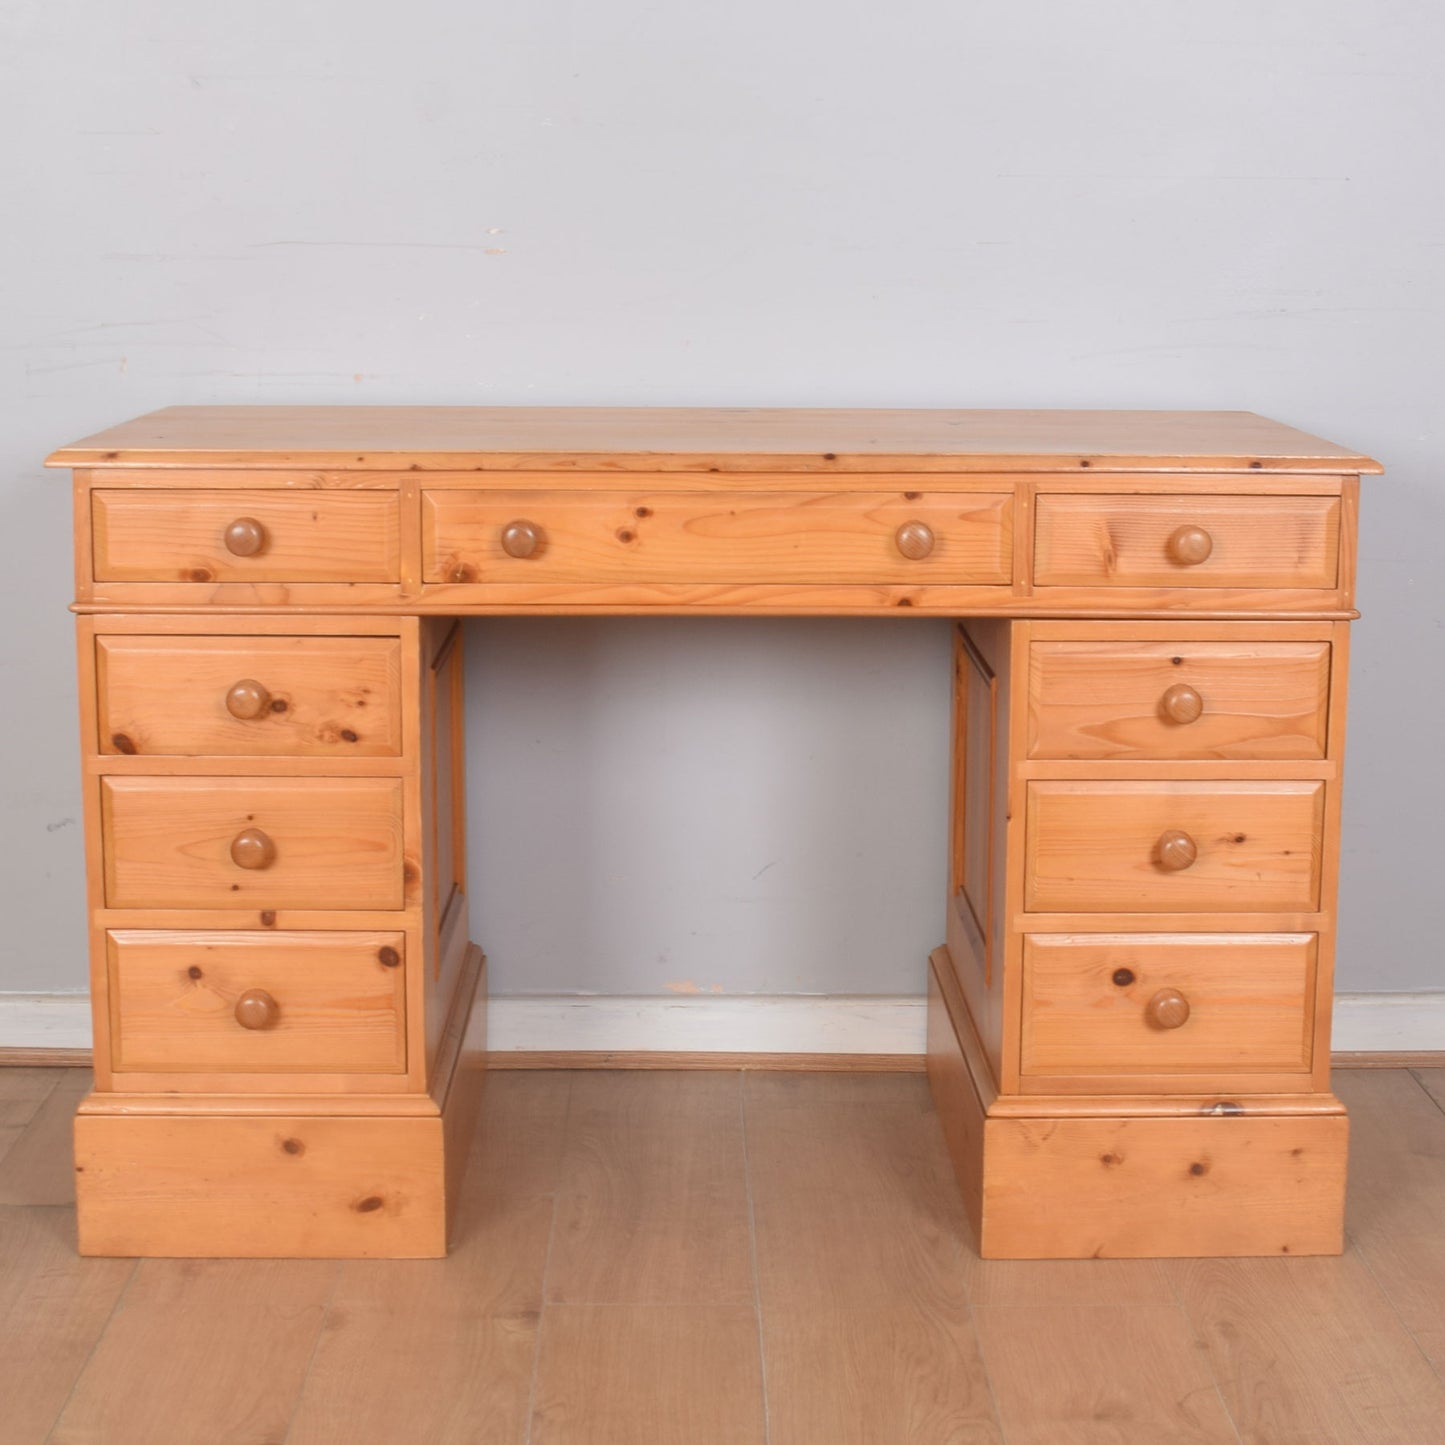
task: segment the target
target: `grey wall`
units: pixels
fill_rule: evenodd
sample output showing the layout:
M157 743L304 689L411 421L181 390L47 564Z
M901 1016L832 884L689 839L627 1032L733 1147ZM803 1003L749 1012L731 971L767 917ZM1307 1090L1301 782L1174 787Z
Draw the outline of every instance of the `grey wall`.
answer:
M1366 492L1346 820L1341 986L1352 989L1438 988L1442 669L1441 338L1445 10L1432 0L995 0L985 3L734 0L726 5L255 0L241 7L161 0L0 2L0 474L5 572L1 989L81 988L84 978L66 482L37 464L51 446L160 404L222 400L1246 407L1376 453L1392 472ZM663 621L475 625L473 821L506 815L510 831L476 848L477 892L512 911L485 931L501 988L654 990L666 984L889 991L917 986L921 948L937 939L944 765L940 624Z

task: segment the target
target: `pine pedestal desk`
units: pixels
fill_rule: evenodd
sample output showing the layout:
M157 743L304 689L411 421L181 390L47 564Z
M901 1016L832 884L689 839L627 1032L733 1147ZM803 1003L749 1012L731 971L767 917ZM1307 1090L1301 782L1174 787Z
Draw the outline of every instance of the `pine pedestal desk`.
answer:
M461 616L557 613L888 615L955 619L953 773L946 941L928 960L928 1073L962 1192L986 1257L1323 1254L1340 1250L1348 1119L1329 1089L1329 1039L1342 754L1359 474L1381 470L1368 458L1248 413L200 407L165 409L55 452L49 464L72 468L96 1086L75 1120L80 1249L89 1255L441 1256L485 1066L485 969L465 909Z

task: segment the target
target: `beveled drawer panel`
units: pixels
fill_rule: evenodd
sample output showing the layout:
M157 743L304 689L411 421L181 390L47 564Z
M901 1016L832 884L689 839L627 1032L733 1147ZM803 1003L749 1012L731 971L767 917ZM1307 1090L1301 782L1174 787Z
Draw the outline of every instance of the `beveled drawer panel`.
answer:
M912 582L1006 584L1013 573L1010 493L725 491L519 491L458 489L423 493L423 578L430 583L458 582L889 583Z
M1037 497L1033 579L1038 586L1228 587L1325 589L1337 586L1341 499L1337 496L1279 495L1115 495L1043 493Z
M399 756L402 750L401 703L401 642L395 637L362 637L108 635L96 638L99 752L114 755L357 757Z
M107 933L112 1063L118 1071L232 1072L304 1071L396 1073L405 1069L405 939L402 933L250 932L176 932L121 930Z
M1021 1066L1024 1075L1110 1075L1186 1073L1307 1072L1312 1062L1316 935L1063 934L1027 936L1024 943Z
M1160 782L1033 781L1027 785L1025 900L1030 911L1311 911L1318 906L1323 829L1324 784L1318 781Z
M96 490L92 495L94 577L99 581L230 582L395 582L400 577L400 527L398 494L392 491L240 490Z
M307 779L125 776L100 779L106 902L112 908L397 909L403 907L402 783L392 778Z
M1057 759L1157 758L1324 758L1329 694L1330 643L1324 641L1270 642L1183 639L1175 641L1034 641L1030 648L1029 757Z

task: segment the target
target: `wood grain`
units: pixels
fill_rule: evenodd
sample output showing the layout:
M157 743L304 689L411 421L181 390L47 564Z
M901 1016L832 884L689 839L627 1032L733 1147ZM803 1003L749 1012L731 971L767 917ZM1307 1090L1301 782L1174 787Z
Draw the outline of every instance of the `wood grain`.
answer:
M1357 1253L1337 1259L1299 1260L1170 1261L1166 1266L1198 1336L1243 1445L1392 1445L1433 1439L1445 1417L1445 1388L1407 1333Z
M1037 586L1173 586L1185 588L1258 587L1333 588L1338 578L1341 501L1337 496L1102 496L1051 494L1038 497L1033 578ZM1212 538L1212 549L1198 565L1182 565L1169 557L1168 539L1184 524L1199 524Z
M1033 641L1030 650L1029 757L1069 759L1204 758L1322 758L1325 754L1330 652L1327 641L1124 640ZM1160 707L1167 690L1182 684L1194 688L1203 701L1203 712L1187 725L1169 721Z
M285 907L398 909L403 906L402 783L389 779L307 779L126 776L105 778L100 782L105 852L105 902L123 908L232 907L264 910ZM229 852L233 840L246 829L260 829L275 842L276 862L262 870L237 867Z
M1145 1074L1207 1075L1179 1086L1230 1088L1230 1075L1275 1071L1295 1076L1296 1088L1310 1087L1316 942L1313 935L1187 934L1028 935L1024 945L1021 1069L1025 1075L1122 1076ZM1184 1026L1166 1030L1151 1025L1147 1012L1149 999L1163 988L1179 989L1191 1007ZM1274 1087L1288 1089L1290 1080L1280 1079Z
M95 580L109 582L179 582L197 584L224 582L394 582L400 578L398 501L390 491L306 493L271 490L237 491L152 491L97 490L92 494ZM227 527L239 516L259 522L266 540L254 555L238 556L224 542Z
M270 1072L277 1071L404 1072L406 1065L405 1036L406 945L403 933L309 933L270 931L222 933L113 930L108 935L113 1070ZM274 1026L258 1029L241 1028L236 1016L237 999L254 988L268 991L280 1007Z
M1200 909L1249 911L1308 910L1319 906L1325 785L1317 781L1237 782L1036 781L1028 784L1026 906L1031 912L1118 910L1163 913ZM1165 871L1159 864L1158 843L1168 830L1185 830L1198 845L1198 861L1183 871Z
M932 491L857 493L730 492L723 494L660 491L584 492L529 490L512 492L440 490L423 492L423 579L428 582L635 582L904 583L935 581L1000 585L1009 582L1012 562L1011 492L950 494ZM900 528L921 521L936 539L926 557L905 557L896 540ZM503 544L507 528L524 518L542 540L523 559L508 555Z
M73 1070L60 1077L0 1159L0 1205L71 1205L75 1198L71 1129L76 1106L92 1086L89 1070Z
M1240 470L1338 473L1379 472L1379 464L1350 450L1248 412L873 409L526 407L199 406L163 408L53 452L46 465L68 467L303 466L371 470L485 468L493 470L560 468L627 470L785 469L991 471L1005 462L1032 471L1090 467L1144 470Z
M1009 1445L1179 1445L1237 1445L1235 1432L1181 1310L1173 1305L1056 1305L1046 1308L987 1308L976 1311L976 1322L1000 1417Z
M549 1303L751 1303L753 1296L739 1085L736 1075L703 1073L675 1075L613 1072L573 1077L555 1235L547 1285Z
M751 1305L598 1306L553 1304L543 1318L529 1445L680 1445L684 1442L725 1442L729 1445L762 1445L766 1438L757 1321Z
M102 755L151 755L339 758L395 757L401 753L400 687L401 643L392 638L104 636L96 638L99 736L93 741ZM225 704L230 688L246 678L259 682L267 701L259 717L234 717Z
M113 1310L135 1267L131 1260L85 1260L76 1255L74 1210L62 1207L0 1208L0 1373L0 1397L4 1402L0 1437L9 1445L42 1445L109 1320Z
M888 1307L772 1310L765 1315L763 1326L770 1445L880 1445L884 1442L905 1442L909 1445L1004 1445L971 1318L967 1310L900 1305Z
M1402 1322L1439 1372L1445 1372L1445 1184L1445 1113L1408 1072L1369 1070L1337 1079L1336 1088L1351 1112L1354 1124L1347 1213L1349 1233L1376 1282L1385 1290Z
M158 1442L274 1441L283 1438L309 1362L337 1266L315 1261L196 1261L152 1260L138 1265L121 1305L83 1373L50 1438L54 1445L154 1445Z
M61 1077L54 1069L29 1067L0 1067L0 1160L23 1132Z

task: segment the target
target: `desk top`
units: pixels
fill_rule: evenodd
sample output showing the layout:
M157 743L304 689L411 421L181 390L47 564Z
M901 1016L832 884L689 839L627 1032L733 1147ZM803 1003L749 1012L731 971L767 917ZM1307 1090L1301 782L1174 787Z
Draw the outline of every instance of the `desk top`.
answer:
M59 449L46 460L53 467L296 467L376 471L539 470L818 472L1055 472L1076 468L1143 472L1256 470L1265 473L1379 473L1384 469L1369 457L1249 412L699 408L320 406L178 406L156 411Z

